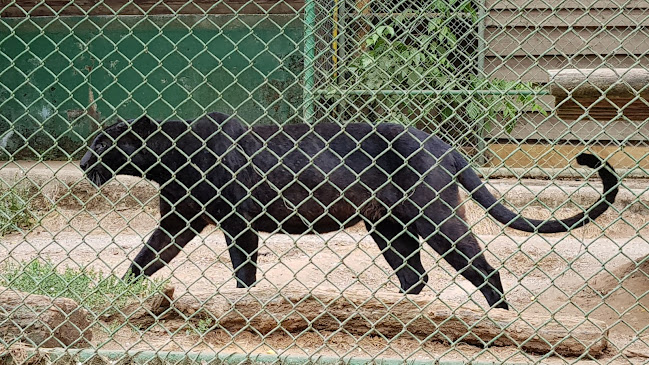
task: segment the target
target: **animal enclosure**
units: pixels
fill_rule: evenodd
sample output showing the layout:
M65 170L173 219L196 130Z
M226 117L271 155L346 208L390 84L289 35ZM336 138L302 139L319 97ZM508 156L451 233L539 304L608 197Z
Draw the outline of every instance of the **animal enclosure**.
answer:
M644 363L649 356L647 340L649 273L648 111L648 6L644 1L556 0L537 1L467 0L95 1L0 1L0 222L0 364L210 363L577 363ZM468 180L473 170L501 205L515 213L504 225L487 212ZM603 214L580 229L556 221L605 209ZM546 234L513 229L535 225L569 231ZM596 154L603 164L578 165L577 155ZM235 119L200 119L217 111ZM156 266L151 277L128 277L134 274ZM477 270L484 260L495 270ZM258 248L245 246L258 236ZM476 252L462 248L471 241ZM413 229L415 222L431 230Z

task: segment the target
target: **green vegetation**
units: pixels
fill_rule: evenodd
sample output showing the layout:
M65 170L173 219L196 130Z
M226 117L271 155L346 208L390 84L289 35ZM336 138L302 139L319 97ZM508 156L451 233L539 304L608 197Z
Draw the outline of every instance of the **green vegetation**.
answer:
M25 189L14 187L0 192L0 235L27 230L33 227L36 221L36 217L31 213L29 206L29 192Z
M464 0L438 0L433 2L423 11L405 11L400 15L381 22L365 36L364 49L358 53L352 61L347 74L344 88L371 91L374 96L370 104L374 110L382 110L383 121L399 122L410 125L414 116L435 116L438 122L459 118L472 125L477 120L486 131L500 123L507 132L511 132L523 108L545 113L541 105L536 103L537 88L530 83L478 77L477 34L478 15L471 2Z
M208 317L209 318L204 318L199 320L195 325L191 325L185 332L186 335L190 335L194 333L198 335L204 335L214 328L214 323L213 319Z
M111 307L121 307L134 298L145 298L161 290L166 282L143 279L128 284L119 278L113 275L106 276L92 269L81 269L66 267L61 271L52 262L35 259L29 262L17 264L5 264L0 273L0 286L4 286L30 293L45 295L52 297L64 297L72 299L94 312L99 312Z

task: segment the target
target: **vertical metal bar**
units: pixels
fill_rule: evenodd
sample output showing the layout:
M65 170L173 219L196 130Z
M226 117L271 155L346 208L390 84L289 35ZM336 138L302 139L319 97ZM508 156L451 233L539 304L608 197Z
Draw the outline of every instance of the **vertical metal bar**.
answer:
M334 0L334 5L332 18L333 22L332 37L332 52L333 74L334 82L338 77L338 39L339 31L338 27L339 19L339 7L338 0Z
M344 78L347 65L346 48L346 26L349 14L346 7L347 0L337 0L337 25L336 23L337 31L336 40L337 44L336 55L337 59L335 81L334 85L339 89L345 82ZM335 114L338 119L346 114L344 113L348 108L346 96L339 99L335 108ZM342 118L342 120L346 120L346 118Z
M313 124L315 105L314 107L315 65L315 29L316 13L315 15L316 5L315 0L305 0L304 13L304 78L303 101L303 113L304 123Z
M365 35L370 31L370 29L367 24L368 19L370 19L366 17L371 14L370 0L356 0L357 15L357 19L360 18L360 28L355 36L360 43L361 50L365 50L366 46L364 39Z
M486 43L484 38L485 32L486 2L486 0L476 0L478 8L478 18L477 31L478 43L477 50L478 54L477 65L478 69L477 72L477 78L483 78L487 76L484 71L485 63L485 59ZM485 119L481 118L478 123L478 136L477 147L478 151L475 162L483 167L487 162L485 155L486 149L487 147L484 139Z
M346 51L346 38L347 26L349 18L349 12L347 8L347 0L343 0L338 2L338 49L337 54L339 62L339 66L341 63L343 68L343 74L345 70L347 60ZM338 85L344 79L344 75L339 73L338 78Z
M485 28L486 6L486 0L478 0L478 27L477 31L478 41L478 45L477 49L478 53L478 77L485 77L484 69L486 44L484 37L485 33Z

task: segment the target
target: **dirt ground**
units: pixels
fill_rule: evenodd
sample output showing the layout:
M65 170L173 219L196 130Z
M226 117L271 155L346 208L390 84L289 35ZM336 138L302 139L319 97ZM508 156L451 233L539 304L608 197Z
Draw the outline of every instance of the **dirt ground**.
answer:
M609 225L617 216L611 211L598 224L563 235L523 235L501 228L473 206L468 206L468 215L491 264L500 271L511 310L523 315L558 316L565 315L604 320L609 327L609 349L597 362L641 363L649 359L649 345L645 329L649 324L649 278L649 243L646 239L647 224L643 215L627 215L624 221ZM392 338L371 335L355 336L343 331L288 333L280 330L264 335L245 330L234 334L219 330L205 332L187 329L187 321L175 319L161 322L147 329L120 328L114 324L97 324L93 342L100 349L129 349L179 351L208 351L309 356L382 357L413 360L431 359L461 361L564 363L580 359L524 353L515 347L481 348L462 343L452 347L442 342L427 341L405 334ZM398 292L398 281L363 227L356 226L341 232L319 235L264 235L259 255L259 287L322 289L365 293L369 296ZM155 226L157 217L153 208L119 209L114 211L60 210L46 213L38 226L27 235L15 233L4 237L0 246L0 262L27 260L38 257L73 267L88 267L121 275ZM156 274L156 278L168 278L176 288L176 297L190 295L203 299L217 294L221 288L234 288L235 284L222 234L211 227L192 241L170 266ZM479 292L425 245L422 257L430 277L428 286L419 296L446 303L452 308L462 305L477 305L487 308L486 302ZM532 207L525 211L538 217L546 215L544 209ZM569 209L561 214L572 214Z

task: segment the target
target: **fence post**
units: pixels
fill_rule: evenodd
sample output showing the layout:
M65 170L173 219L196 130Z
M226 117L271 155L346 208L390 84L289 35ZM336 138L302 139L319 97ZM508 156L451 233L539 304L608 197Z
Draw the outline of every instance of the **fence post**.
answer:
M315 0L305 0L304 13L304 78L303 101L303 105L304 123L313 124L314 112L314 88L315 84L314 80L315 46L315 24L316 19L315 8Z

